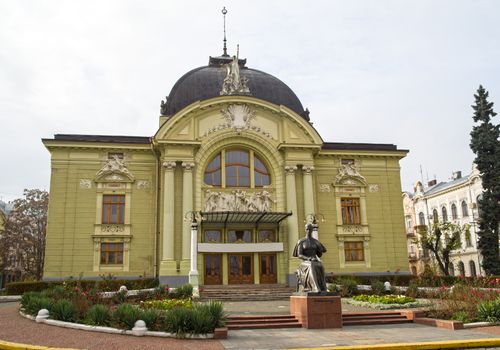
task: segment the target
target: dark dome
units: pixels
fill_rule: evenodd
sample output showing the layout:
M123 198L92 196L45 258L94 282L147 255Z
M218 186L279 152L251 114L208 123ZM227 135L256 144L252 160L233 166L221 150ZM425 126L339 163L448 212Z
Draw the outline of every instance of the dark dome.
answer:
M161 111L162 115L169 116L173 115L185 107L196 101L219 97L226 74L226 70L221 65L228 62L232 59L228 57L210 57L210 61L208 66L200 67L192 70L182 76L174 85L166 102ZM240 74L248 79L247 85L250 91L249 95L278 105L283 105L289 108L307 120L310 120L300 101L293 91L284 83L276 77L261 71L245 67L246 60L239 60L240 70Z

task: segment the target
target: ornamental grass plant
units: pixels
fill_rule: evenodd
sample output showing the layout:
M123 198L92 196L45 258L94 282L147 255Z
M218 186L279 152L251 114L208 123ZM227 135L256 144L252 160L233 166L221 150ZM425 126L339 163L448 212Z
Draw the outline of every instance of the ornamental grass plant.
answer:
M50 311L50 315L52 319L68 322L76 322L78 314L77 310L71 301L66 299L62 299L55 302L52 307Z
M112 318L111 312L108 306L100 304L96 304L91 307L88 311L85 317L84 323L89 325L100 326L108 326L111 324Z

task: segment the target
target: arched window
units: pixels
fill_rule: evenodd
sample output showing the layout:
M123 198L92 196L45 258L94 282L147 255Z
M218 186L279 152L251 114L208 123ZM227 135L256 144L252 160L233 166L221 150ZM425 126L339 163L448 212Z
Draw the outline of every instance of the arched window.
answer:
M423 225L421 226L425 225L425 216L423 212L420 212L419 215L419 225Z
M462 201L461 205L462 211L462 215L463 217L467 217L469 216L468 211L468 207L466 201L464 201L466 200Z
M461 261L460 260L458 264L460 275L461 277L465 276L465 267L463 262Z
M447 210L445 206L443 206L442 209L442 216L443 222L447 222L448 220Z
M249 152L241 150L229 150L225 152L225 159L226 187L250 187L250 165Z
M452 276L456 275L455 274L454 266L452 262L450 262L449 265L449 274Z
M439 221L437 209L434 209L433 212L433 219L434 223L437 223Z
M469 262L470 270L470 274L472 277L476 277L477 276L475 264L473 260L470 260Z
M205 170L204 175L204 182L209 185L220 187L261 187L270 185L271 181L269 171L264 162L251 150L235 149L225 150L218 154L210 161Z
M451 206L451 211L452 219L455 220L458 218L457 209L456 205L453 203Z

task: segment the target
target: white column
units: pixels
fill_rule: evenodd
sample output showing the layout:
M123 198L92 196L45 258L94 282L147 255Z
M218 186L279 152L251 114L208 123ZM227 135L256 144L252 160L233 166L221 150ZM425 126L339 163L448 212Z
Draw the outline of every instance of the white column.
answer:
M183 211L183 215L193 210L193 183L192 170L195 164L191 162L182 162L183 172L183 198L182 203ZM187 225L183 225L182 242L182 260L186 260L190 258L190 227Z
M197 230L198 224L194 219L191 224L191 248L190 263L189 282L193 287L193 296L199 297L199 282L197 266L197 253L198 255L197 246Z
M164 196L164 205L163 228L163 239L162 260L174 260L174 208L175 204L174 191L174 171L177 164L173 161L168 161L163 163L165 171L164 178L164 186L163 190Z
M310 215L315 215L314 202L314 196L312 176L312 171L314 170L314 166L310 165L302 165L303 175L303 181L304 215L305 219ZM318 240L318 232L317 228L312 232L312 236Z
M288 235L289 245L289 253L291 258L291 256L299 237L298 230L297 201L296 196L296 189L295 172L298 168L295 166L285 166L286 178L286 198L287 210L292 212L294 214L287 218Z

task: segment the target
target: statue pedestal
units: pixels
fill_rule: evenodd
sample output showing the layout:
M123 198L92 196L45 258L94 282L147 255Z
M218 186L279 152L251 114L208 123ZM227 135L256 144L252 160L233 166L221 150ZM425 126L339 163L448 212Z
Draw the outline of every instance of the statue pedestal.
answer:
M290 297L290 311L301 323L303 328L312 329L342 328L342 322L341 299L339 296L323 295L294 295Z

